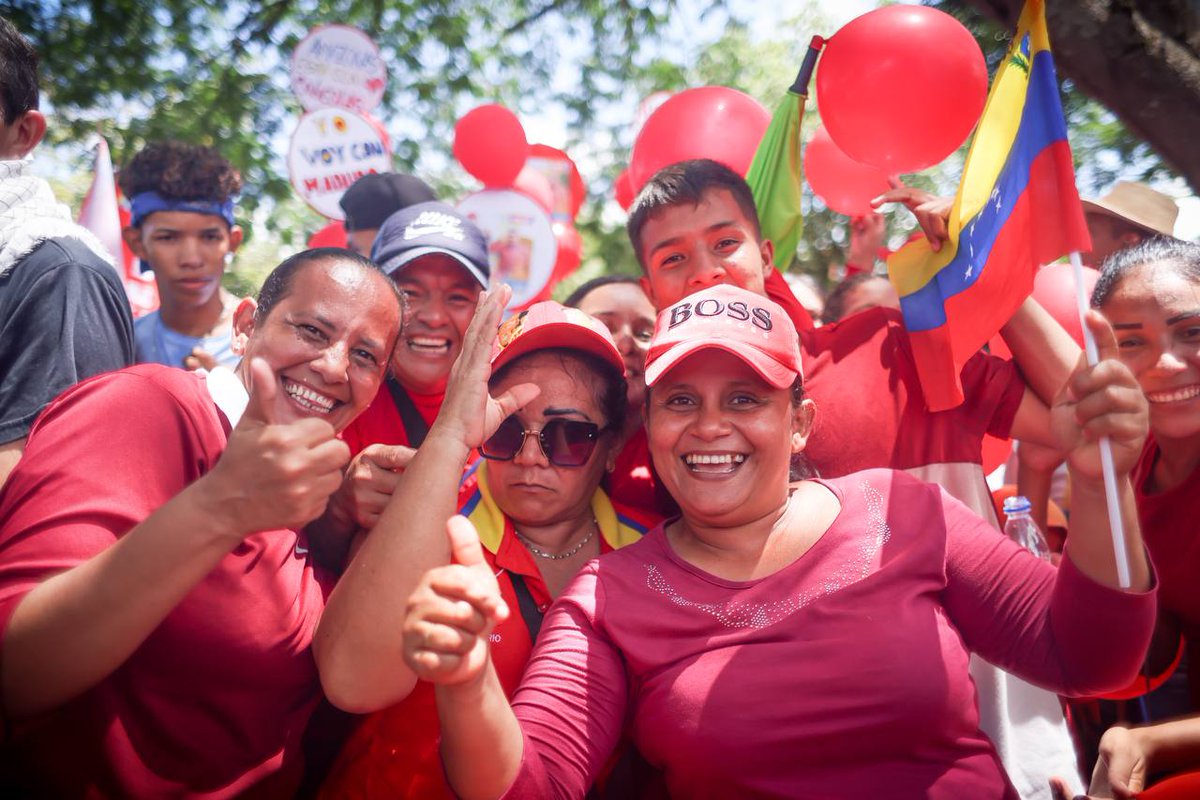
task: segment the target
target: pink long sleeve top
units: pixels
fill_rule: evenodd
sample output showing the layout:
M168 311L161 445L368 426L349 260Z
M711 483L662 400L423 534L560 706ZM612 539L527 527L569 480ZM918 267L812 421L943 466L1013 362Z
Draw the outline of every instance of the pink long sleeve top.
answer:
M890 470L871 470L824 482L843 504L834 525L801 557L769 577L731 582L698 569L674 554L660 526L637 543L588 564L551 609L513 706L525 737L520 772L505 797L583 797L628 723L635 743L648 761L663 770L672 797L919 798L1016 798L991 742L979 730L974 686L967 670L970 651L1052 690L1067 694L1096 692L1122 685L1137 672L1154 620L1154 592L1126 593L1095 584L1065 559L1058 571L1018 547L936 487Z

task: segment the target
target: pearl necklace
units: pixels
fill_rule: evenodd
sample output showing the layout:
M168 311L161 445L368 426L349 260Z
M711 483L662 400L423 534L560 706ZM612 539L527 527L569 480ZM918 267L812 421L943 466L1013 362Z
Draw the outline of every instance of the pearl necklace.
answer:
M589 542L598 528L598 523L593 517L591 530L575 546L564 552L556 554L545 551L514 530L515 534L520 542L528 549L531 554L539 558L554 560L565 560L579 553Z

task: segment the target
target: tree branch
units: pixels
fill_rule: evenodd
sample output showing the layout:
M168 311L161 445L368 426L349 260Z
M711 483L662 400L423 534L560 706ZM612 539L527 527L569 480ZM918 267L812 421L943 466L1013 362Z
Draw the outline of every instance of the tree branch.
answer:
M522 30L551 12L561 9L569 4L570 0L552 0L541 8L529 15L517 21L504 30L501 34L501 38L505 38Z

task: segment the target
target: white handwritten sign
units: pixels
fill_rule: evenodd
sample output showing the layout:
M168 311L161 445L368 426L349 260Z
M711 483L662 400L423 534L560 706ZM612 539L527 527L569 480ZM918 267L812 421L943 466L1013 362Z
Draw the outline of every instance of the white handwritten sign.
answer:
M378 48L371 38L359 29L343 25L326 25L314 29L296 46L291 59L291 83L293 91L307 112L322 108L343 108L361 113L370 112L378 106L382 99L387 80L387 70Z
M392 167L391 154L379 130L365 117L343 109L328 108L314 111L303 116L292 136L288 157L289 175L293 186L304 201L319 213L331 219L343 220L344 214L338 203L345 190L363 174L390 171Z

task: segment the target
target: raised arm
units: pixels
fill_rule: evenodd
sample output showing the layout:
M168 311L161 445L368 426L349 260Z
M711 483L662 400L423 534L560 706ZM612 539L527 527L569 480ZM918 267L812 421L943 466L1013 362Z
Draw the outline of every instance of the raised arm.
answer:
M404 635L407 662L420 678L435 683L442 739L441 750L447 777L456 794L467 800L490 800L498 797L583 798L618 743L624 720L627 689L623 662L615 647L596 631L593 623L600 600L595 565L584 568L547 615L537 646L512 706L508 703L490 658L488 637L497 622L509 613L473 528L464 518L456 517L447 525L454 564L429 571L410 600Z
M9 506L0 566L16 584L21 581L21 548L43 536L53 539L54 557L96 544L97 553L35 585L17 601L4 632L0 661L4 709L15 718L52 710L105 679L127 659L197 583L248 534L300 526L319 514L338 483L349 452L325 420L309 419L275 425L270 412L277 382L267 366L257 361L250 367L254 382L248 407L215 466L129 530L99 531L96 520L127 512L110 497L78 514L74 497L81 487L55 485L69 480L55 470L29 493L30 502L44 503L37 493L60 491L65 512L52 511L52 522L33 518ZM127 391L122 405L105 405L111 414L147 414L142 426L148 437L135 443L123 442L125 448L160 448L137 467L161 461L163 482L177 480L183 472L178 463L198 456L175 446L174 429L189 422L171 415L162 402L150 406L146 395L135 398ZM107 462L114 475L125 473L113 452L92 438L82 447L99 448L105 452L80 457ZM57 523L70 528L68 543L45 527ZM154 480L156 475L133 472L126 480ZM119 536L111 545L102 540Z
M481 443L506 417L537 396L537 387L527 384L518 385L496 399L487 395L491 343L510 292L504 287L484 295L464 339L463 350L452 371L444 404L425 440L405 470L375 528L366 537L331 595L314 640L314 651L325 691L332 703L350 712L365 713L391 705L407 696L417 680L404 661L401 635L407 601L425 572L450 560L444 531L447 520L455 513L459 482L471 449Z
M1153 627L1154 603L1149 567L1141 541L1128 476L1137 459L1147 428L1147 405L1130 371L1117 360L1114 334L1101 317L1092 313L1087 322L1096 335L1102 359L1094 369L1081 362L1053 408L1061 450L1067 452L1075 498L1066 553L1057 572L1001 536L985 536L964 526L951 526L947 547L947 609L969 645L990 661L1065 694L1107 692L1128 682L1141 664ZM1104 434L1111 439L1133 582L1129 592L1120 592L1103 490L1097 440Z

